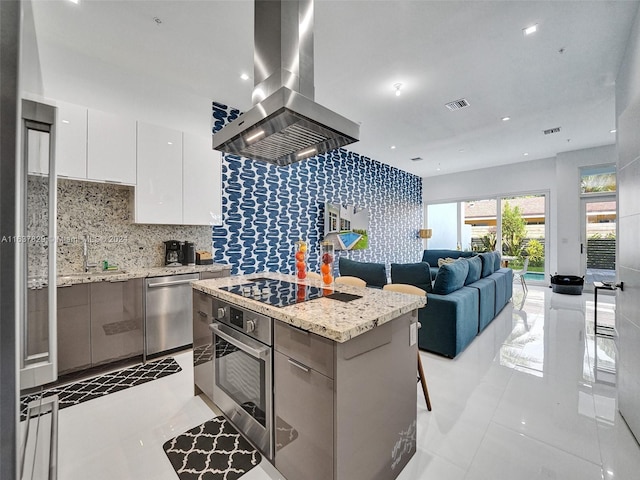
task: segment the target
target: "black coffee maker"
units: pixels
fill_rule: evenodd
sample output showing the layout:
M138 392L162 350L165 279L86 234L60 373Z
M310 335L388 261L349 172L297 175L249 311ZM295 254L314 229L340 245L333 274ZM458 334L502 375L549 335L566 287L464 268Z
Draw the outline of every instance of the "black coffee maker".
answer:
M182 246L182 265L195 265L196 256L195 255L195 246L193 242L185 241Z
M183 255L182 242L174 240L164 241L165 247L165 266L182 266L183 262Z

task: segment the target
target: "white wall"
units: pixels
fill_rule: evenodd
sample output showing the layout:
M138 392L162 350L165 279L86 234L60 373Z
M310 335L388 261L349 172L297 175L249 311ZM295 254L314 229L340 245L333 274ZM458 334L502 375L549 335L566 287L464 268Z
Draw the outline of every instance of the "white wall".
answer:
M428 206L428 210L427 214L429 219L428 228L432 229L432 238L427 240L427 248L434 249L455 249L457 242L457 203L447 203L449 204L432 205Z
M619 281L624 283L624 291L617 291L616 319L618 356L618 408L637 439L640 439L640 359L640 255L637 238L640 227L640 137L637 132L640 125L640 13L637 13L620 71L616 80L616 102L617 134L619 155L618 164L618 210L619 214L618 229L617 275Z
M557 228L557 271L562 274L583 275L581 263L580 245L581 241L582 218L580 192L580 167L616 163L616 149L615 145L601 147L559 153L556 158L557 203L558 207Z

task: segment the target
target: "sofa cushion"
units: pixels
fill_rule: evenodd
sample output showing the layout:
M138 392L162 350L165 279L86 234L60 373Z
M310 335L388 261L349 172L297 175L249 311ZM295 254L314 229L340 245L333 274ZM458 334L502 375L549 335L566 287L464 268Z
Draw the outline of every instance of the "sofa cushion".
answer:
M437 263L438 267L442 266L444 264L449 264L454 262L458 260L455 258L448 257L446 258L439 258Z
M428 263L434 267L438 265L438 259L441 258L447 258L447 257L456 259L460 257L463 252L455 250L447 249L427 249L423 251L423 256L422 261Z
M434 283L432 291L437 294L446 295L463 287L469 270L469 265L467 260L462 259L450 264L445 264L440 267Z
M419 263L399 264L391 263L391 279L392 283L399 283L412 285L420 288L428 292L432 292L430 265L426 262L417 262Z
M482 270L482 263L481 258L476 256L474 257L467 258L464 260L468 262L469 266L467 277L465 281L465 285L469 285L477 281L481 278Z
M493 252L494 256L494 269L493 267L494 272L498 271L501 267L501 254L499 251L495 251Z
M494 257L493 252L486 252L484 253L480 253L479 256L482 262L482 272L481 277L484 278L490 275L494 272Z
M351 260L340 256L339 261L339 272L341 276L352 276L360 278L366 282L368 286L382 287L387 284L386 268L385 264L368 262L362 262Z

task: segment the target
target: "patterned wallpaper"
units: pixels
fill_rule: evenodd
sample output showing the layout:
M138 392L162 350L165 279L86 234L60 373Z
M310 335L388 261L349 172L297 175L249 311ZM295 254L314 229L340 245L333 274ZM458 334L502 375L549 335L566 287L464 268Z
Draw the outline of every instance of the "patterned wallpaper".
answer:
M370 208L369 249L338 253L354 260L386 263L389 275L389 263L404 263L421 261L422 241L416 238L418 229L422 227L422 182L420 177L346 150L339 149L284 167L277 167L266 163L232 155L223 155L222 169L224 226L213 228L213 247L214 261L231 264L233 274L267 271L294 272L293 252L295 241L301 238L309 242L308 269L319 272L318 253L324 230L324 203L327 201ZM239 116L240 111L213 102L213 133Z

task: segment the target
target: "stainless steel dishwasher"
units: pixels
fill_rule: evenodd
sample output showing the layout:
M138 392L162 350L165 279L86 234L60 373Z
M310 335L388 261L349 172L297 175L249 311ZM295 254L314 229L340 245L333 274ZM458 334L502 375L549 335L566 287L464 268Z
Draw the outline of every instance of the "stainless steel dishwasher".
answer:
M191 282L199 279L199 274L182 274L160 277L146 278L145 283L145 357L186 346L192 344L193 340L192 325L192 308L193 304Z

